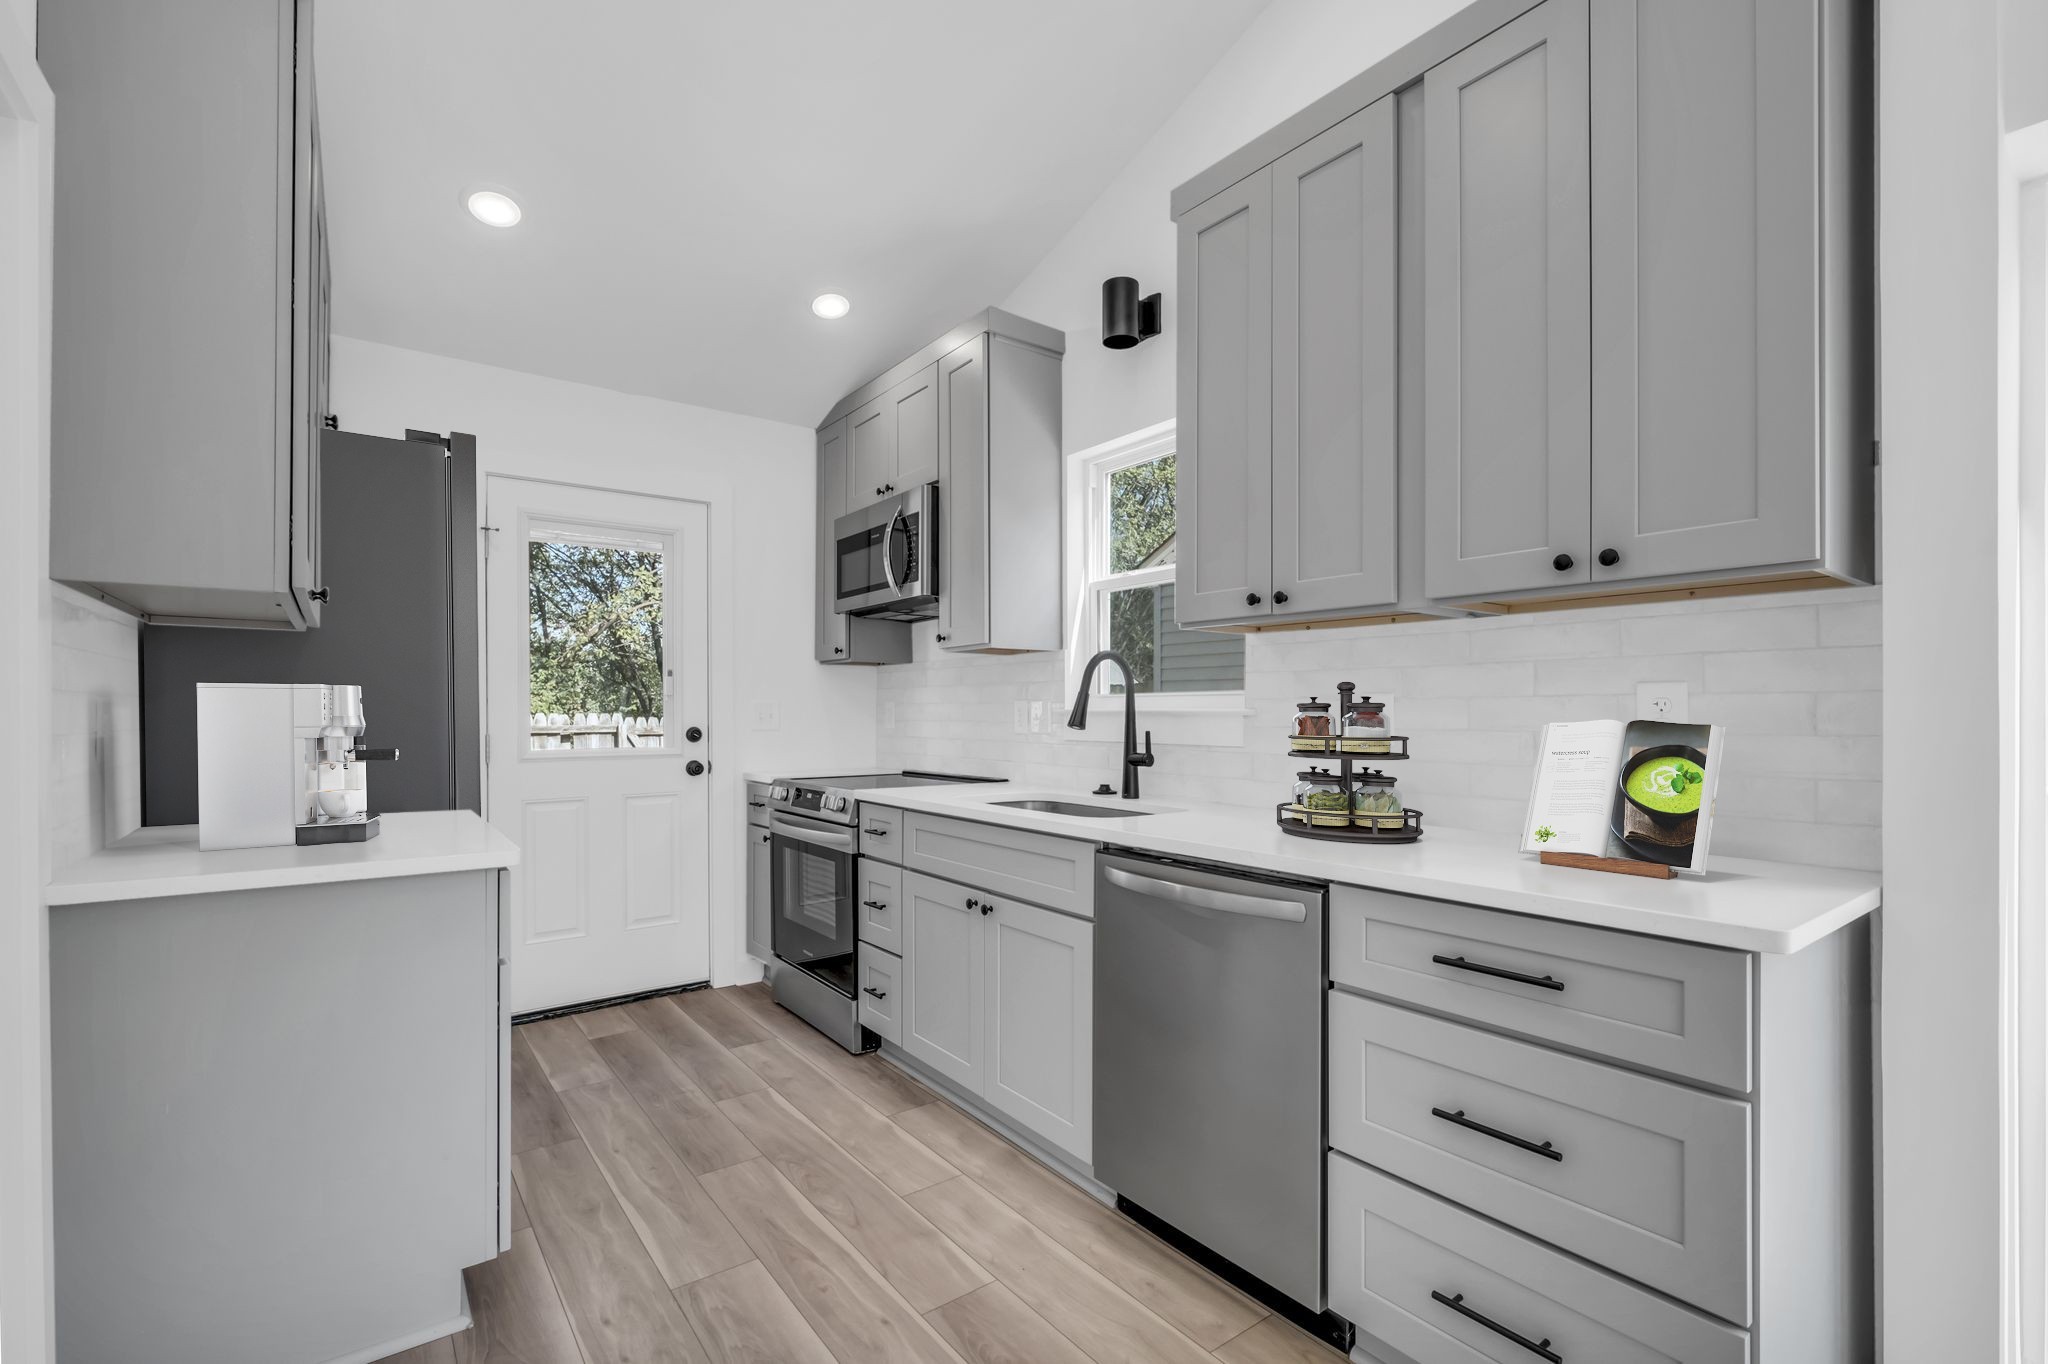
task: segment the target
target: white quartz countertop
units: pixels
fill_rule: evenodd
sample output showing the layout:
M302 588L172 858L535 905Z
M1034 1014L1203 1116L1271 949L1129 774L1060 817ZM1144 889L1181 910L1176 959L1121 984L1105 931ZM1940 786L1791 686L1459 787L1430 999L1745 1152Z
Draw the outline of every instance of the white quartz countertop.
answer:
M284 846L207 852L199 849L197 825L144 828L104 850L58 870L45 890L45 902L52 906L506 868L518 865L519 848L476 814L464 810L380 815L380 836L363 843L310 847Z
M1120 806L1117 799L1007 785L910 788L861 793L862 802L975 820L1036 832L1292 876L1472 904L1553 919L1756 952L1793 953L1879 907L1881 884L1878 874L1710 856L1708 875L1665 880L1542 865L1506 837L1433 826L1414 844L1369 846L1324 842L1283 834L1267 811L1169 801L1139 801L1132 807L1153 813L1117 818L1086 818L995 807L992 801L1045 798Z

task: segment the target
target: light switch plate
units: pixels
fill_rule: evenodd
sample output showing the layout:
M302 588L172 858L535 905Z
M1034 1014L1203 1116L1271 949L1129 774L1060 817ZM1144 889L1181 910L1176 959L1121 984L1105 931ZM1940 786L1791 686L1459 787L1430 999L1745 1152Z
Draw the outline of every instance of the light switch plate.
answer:
M752 728L757 731L779 731L779 704L771 700L757 700L753 702L752 717Z
M1689 724L1689 708L1688 685L1684 680L1663 682L1638 682L1636 690L1636 719Z

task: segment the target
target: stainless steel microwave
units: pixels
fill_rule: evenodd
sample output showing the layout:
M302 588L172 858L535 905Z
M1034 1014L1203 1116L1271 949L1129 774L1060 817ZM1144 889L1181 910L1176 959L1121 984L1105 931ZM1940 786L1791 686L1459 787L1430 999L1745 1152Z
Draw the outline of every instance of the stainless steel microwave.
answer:
M839 517L834 524L834 591L836 612L890 620L917 621L937 616L938 588L938 485L930 482Z

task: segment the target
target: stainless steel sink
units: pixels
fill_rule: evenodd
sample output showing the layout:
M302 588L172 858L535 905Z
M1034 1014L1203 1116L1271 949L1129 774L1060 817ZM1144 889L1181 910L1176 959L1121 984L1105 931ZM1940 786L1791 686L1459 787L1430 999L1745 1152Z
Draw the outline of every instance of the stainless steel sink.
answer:
M988 802L995 806L1084 818L1122 818L1154 813L1149 810L1090 804L1054 799L1031 798Z

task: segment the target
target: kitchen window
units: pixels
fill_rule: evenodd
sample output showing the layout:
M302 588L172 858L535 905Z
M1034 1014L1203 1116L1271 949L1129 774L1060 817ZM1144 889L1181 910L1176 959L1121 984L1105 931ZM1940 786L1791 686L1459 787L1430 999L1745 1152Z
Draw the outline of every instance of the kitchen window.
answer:
M1081 524L1082 589L1070 667L1075 674L1096 649L1113 649L1131 663L1142 710L1242 711L1245 643L1239 634L1178 628L1174 608L1176 550L1175 523L1176 462L1173 423L1165 423L1081 456L1077 463L1078 488L1072 509ZM1121 694L1126 682L1114 669L1102 669L1096 684L1103 694Z

